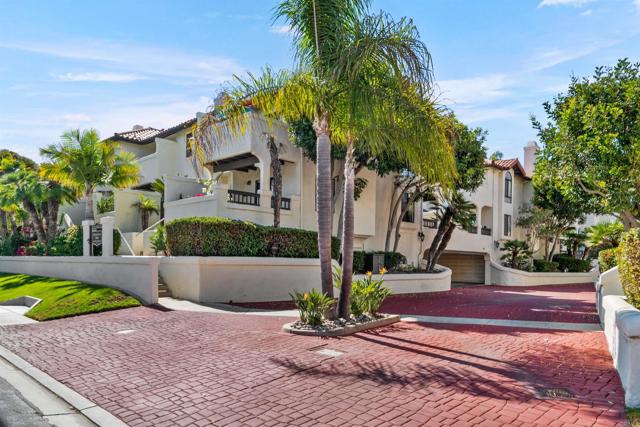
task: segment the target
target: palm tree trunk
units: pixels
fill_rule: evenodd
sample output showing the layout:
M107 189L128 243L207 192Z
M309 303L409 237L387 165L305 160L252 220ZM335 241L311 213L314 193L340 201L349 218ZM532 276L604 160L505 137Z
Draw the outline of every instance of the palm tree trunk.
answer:
M331 142L329 134L329 120L326 112L321 112L314 122L314 126L317 136L317 169L316 173L317 189L318 244L321 274L322 291L330 297L333 297L332 262L331 251L332 223L332 199L331 176Z
M401 238L400 229L403 217L411 209L415 209L414 205L418 198L419 191L415 191L412 195L404 209L401 211L396 224L395 237L393 251L396 252L398 248L400 239Z
M58 199L53 198L46 203L46 211L45 220L48 239L51 243L56 236L58 229L58 223L57 219L59 210L60 202Z
M274 228L280 227L280 216L282 196L282 166L279 159L278 148L277 144L276 144L272 135L267 135L267 144L270 155L270 166L273 179L273 224Z
M18 233L18 227L15 218L14 214L10 214L9 217L11 227L11 231L12 235L17 235Z
M438 228L427 254L427 262L426 269L430 272L434 269L438 259L437 255L439 251L440 245L443 240L445 235L448 230L452 220L453 216L453 212L448 208L446 208L438 226Z
M445 250L452 236L454 229L455 231L456 225L452 222L451 222L445 232L440 243L436 252L433 259L433 268L435 268L439 259Z
M4 238L8 237L9 233L7 217L7 215L6 211L2 210L0 210L0 235L3 239Z
M344 186L343 213L342 254L342 274L339 304L339 317L346 319L350 319L350 301L352 285L353 265L353 248L354 226L354 206L355 166L353 142L350 139L347 144L347 150L344 168L344 178L345 182Z
M85 220L93 220L95 219L94 215L93 206L93 195L94 189L92 188L88 188L85 193L86 197L85 216Z
M149 222L150 212L146 210L142 210L141 213L141 221L142 229L143 231L147 229L149 225Z
M43 221L34 204L28 199L24 199L23 204L29 215L35 229L37 238L39 242L45 245L47 244L47 236L46 232L44 228Z

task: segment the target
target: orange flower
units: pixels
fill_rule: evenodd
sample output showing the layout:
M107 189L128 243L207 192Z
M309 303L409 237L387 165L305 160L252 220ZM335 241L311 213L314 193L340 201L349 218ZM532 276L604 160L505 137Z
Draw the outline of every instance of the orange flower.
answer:
M306 292L304 295L304 300L308 300L309 296L308 292L307 294Z
M370 277L372 276L372 272L371 271L367 271L366 274L369 278Z
M379 273L381 275L383 275L387 273L388 271L385 267L381 267L383 268L380 268Z

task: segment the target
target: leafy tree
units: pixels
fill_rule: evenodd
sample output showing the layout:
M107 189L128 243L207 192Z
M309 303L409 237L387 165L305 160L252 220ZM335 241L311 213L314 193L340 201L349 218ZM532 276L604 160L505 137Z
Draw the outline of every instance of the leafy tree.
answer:
M434 205L439 222L437 231L430 246L425 252L424 257L426 261L426 271L434 271L440 257L445 250L456 227L464 229L475 224L475 210L473 205L466 200L463 192L473 192L484 182L485 168L484 161L486 157L486 131L480 128L471 129L451 115L449 119L448 137L454 147L457 176L455 183L455 189L451 190L439 188L436 191L436 201Z
M618 247L623 234L624 234L624 225L620 222L601 222L593 225L587 228L587 241L590 246L598 249L598 250Z
M567 250L568 255L578 259L580 248L584 249L579 259L585 259L588 254L588 249L585 244L587 239L587 235L586 231L569 230L564 233L563 238L563 242Z
M118 150L118 145L110 141L100 141L97 130L91 129L82 131L75 129L63 133L59 144L53 144L41 149L41 153L48 161L41 165L40 173L45 178L58 182L72 190L78 196L86 196L86 204L85 219L94 220L93 203L93 193L98 186L117 188L126 188L138 182L139 178L139 169L133 153Z
M535 174L551 179L559 192L578 206L581 213L604 213L618 216L626 228L638 226L640 215L640 105L640 63L633 64L627 59L622 59L613 67L598 67L591 78L572 77L567 93L557 95L552 101L543 104L549 122L544 126L533 117L532 121L544 146L538 155Z
M157 203L152 199L140 193L138 202L132 205L132 206L137 208L141 216L141 220L142 230L146 230L149 226L149 218L152 213L157 214L159 213L159 209Z
M489 159L494 161L503 159L503 153L500 151L494 151L489 157Z
M531 266L531 259L532 253L527 242L520 240L509 240L502 243L501 251L505 253L500 257L503 262L503 265L514 269L529 270Z

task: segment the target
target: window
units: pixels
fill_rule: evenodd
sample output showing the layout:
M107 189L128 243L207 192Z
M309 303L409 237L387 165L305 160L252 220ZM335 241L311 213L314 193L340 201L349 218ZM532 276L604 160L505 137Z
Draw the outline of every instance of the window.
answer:
M193 152L192 143L193 145L194 141L193 133L188 133L186 136L186 157L188 158L192 156Z
M505 202L510 203L512 202L512 193L513 185L512 176L511 174L508 170L505 175L505 185L504 194Z
M402 219L403 222L415 223L415 201L411 206L405 213ZM410 193L404 193L402 197L401 211L404 211L408 204L412 196Z
M512 215L505 214L504 217L504 235L507 236L511 236L512 229L511 216Z

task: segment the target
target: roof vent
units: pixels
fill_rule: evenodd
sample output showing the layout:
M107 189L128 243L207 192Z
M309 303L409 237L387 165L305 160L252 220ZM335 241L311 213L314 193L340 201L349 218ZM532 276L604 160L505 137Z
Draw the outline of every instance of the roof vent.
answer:
M132 127L132 129L133 131L140 130L144 129L144 126L137 124Z

